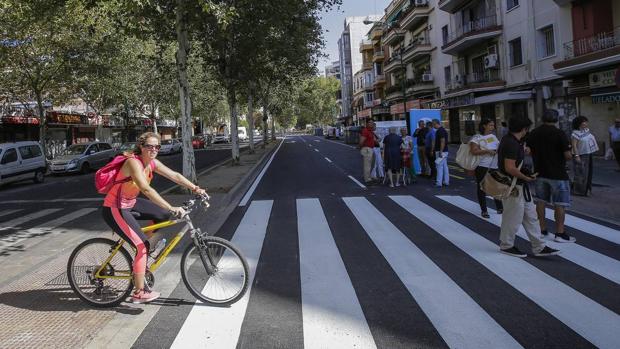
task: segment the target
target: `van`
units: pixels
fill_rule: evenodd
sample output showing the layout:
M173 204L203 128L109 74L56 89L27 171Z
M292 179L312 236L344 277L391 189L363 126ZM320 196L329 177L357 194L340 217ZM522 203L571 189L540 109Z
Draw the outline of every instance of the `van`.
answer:
M4 143L0 144L0 185L17 181L31 179L36 183L40 183L44 181L44 177L47 170L47 163L40 144L33 141L23 141L12 143Z
M242 127L238 127L238 139L243 142L248 141L248 136L247 132L246 127L240 126Z

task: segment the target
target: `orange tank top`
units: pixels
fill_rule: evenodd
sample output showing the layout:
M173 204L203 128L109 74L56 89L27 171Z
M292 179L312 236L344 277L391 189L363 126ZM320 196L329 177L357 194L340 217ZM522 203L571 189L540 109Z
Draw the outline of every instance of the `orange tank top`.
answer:
M132 180L124 182L118 183L113 186L106 195L103 206L124 209L133 208L135 204L136 199L140 192L140 190L136 183ZM151 166L145 167L142 161L139 162L143 165L143 170L149 184L153 177L153 172L156 166L154 161L149 162ZM127 177L123 175L122 171L119 172L115 181L121 181Z

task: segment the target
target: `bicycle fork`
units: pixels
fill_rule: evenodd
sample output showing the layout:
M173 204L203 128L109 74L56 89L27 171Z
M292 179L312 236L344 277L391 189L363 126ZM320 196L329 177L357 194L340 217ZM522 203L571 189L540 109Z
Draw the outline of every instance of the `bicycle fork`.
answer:
M199 231L193 235L193 240L195 245L198 250L201 261L206 271L209 276L215 274L215 264L211 255L208 251L207 247L200 238L200 233Z

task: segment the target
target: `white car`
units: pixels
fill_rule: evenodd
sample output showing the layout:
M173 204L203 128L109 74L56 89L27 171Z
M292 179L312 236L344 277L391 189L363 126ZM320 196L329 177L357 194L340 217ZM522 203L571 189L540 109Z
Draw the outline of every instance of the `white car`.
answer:
M182 150L182 146L181 142L177 139L167 139L161 141L161 148L159 152L161 154L167 154L180 153Z
M246 128L244 127L238 127L238 138L240 142L244 142L249 140L249 139Z
M39 183L44 181L44 176L47 170L47 163L41 147L38 142L30 141L23 141L12 143L4 143L0 144L0 184L8 183L28 179L34 180L34 182Z

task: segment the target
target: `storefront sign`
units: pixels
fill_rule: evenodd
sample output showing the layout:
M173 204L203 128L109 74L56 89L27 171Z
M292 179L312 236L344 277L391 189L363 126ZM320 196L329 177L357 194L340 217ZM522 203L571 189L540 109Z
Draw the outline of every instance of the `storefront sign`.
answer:
M620 92L616 92L614 93L609 93L597 95L592 95L592 102L593 104L614 103L620 103Z
M472 93L464 95L448 98L445 99L445 107L447 108L451 108L463 106L473 105L474 103L474 97L473 93Z
M599 72L596 72L589 74L589 84L590 88L598 88L610 86L616 86L616 77L617 69L613 69Z
M390 114L390 108L381 106L377 106L379 107L373 107L372 110L372 115Z
M158 127L175 127L177 126L177 122L176 120L168 119L158 119L156 123Z
M441 99L439 100L430 101L423 104L426 109L444 109L446 106L445 100Z
M39 123L39 119L35 117L15 116L3 116L0 120L0 124L23 124L38 125Z
M403 103L399 103L392 105L390 108L390 113L394 115L404 113L404 109ZM416 99L416 100L407 101L406 106L407 110L416 109L421 109L421 104L420 100Z
M51 124L81 124L88 125L90 120L84 115L55 112L47 112L46 114L47 122Z

